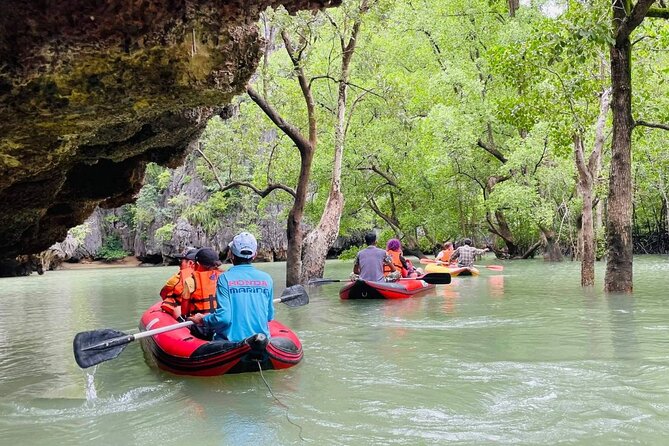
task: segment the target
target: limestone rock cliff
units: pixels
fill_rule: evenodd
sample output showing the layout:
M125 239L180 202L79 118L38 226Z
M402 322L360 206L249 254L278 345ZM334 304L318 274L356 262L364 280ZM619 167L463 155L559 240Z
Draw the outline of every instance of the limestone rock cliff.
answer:
M0 4L0 201L4 211L0 214L0 252L7 257L38 252L65 238L67 229L84 221L96 206L113 207L131 201L141 186L146 164L151 161L173 167L182 163L190 142L199 136L208 118L221 111L234 95L240 93L256 68L262 47L255 22L266 7L284 6L290 11L337 6L340 0L3 0Z

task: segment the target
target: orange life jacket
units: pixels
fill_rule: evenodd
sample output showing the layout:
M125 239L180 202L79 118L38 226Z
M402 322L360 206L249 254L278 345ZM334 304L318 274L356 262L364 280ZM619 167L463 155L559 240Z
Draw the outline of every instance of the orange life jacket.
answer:
M400 259L400 251L395 251L389 250L385 252L391 257L393 265L395 266L396 270L401 272L402 277L408 277L408 271L404 267ZM391 273L390 267L384 263L384 277Z
M183 269L171 276L161 290L160 295L163 300L161 307L164 311L176 317L175 309L181 305L181 298L185 285L185 281L191 277L193 270L188 268L189 269Z
M217 308L216 292L216 288L218 277L222 272L219 270L207 270L205 271L193 271L193 277L195 284L195 289L190 295L188 310L187 314L190 315L196 313L208 314Z
M440 252L437 256L441 262L448 263L449 263L451 255L453 254L454 250L453 248L448 248L448 249L440 251Z

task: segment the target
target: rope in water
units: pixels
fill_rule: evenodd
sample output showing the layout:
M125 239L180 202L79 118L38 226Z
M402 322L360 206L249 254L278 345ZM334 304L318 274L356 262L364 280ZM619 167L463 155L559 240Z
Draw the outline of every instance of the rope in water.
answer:
M260 361L258 361L259 372L262 379L268 390L272 396L279 404L285 408L285 415L288 422L293 425L299 429L298 437L303 441L307 440L302 436L303 428L302 426L291 420L288 411L291 408L278 399L278 398L274 393L268 383L263 374L263 371L261 367Z

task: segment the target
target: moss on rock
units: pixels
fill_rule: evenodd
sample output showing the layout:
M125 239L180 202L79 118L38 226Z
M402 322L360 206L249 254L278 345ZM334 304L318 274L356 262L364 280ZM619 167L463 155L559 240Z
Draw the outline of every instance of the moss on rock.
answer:
M146 164L150 161L173 167L182 162L192 141L198 137L210 116L218 112L237 94L241 93L257 66L261 49L256 23L260 12L269 7L285 6L289 11L336 6L342 0L183 0L172 2L156 0L112 0L101 2L82 0L56 0L48 2L26 2L22 0L3 0L0 5L0 203L3 207L0 247L7 257L38 252L63 238L67 229L81 223L95 206L116 206L132 201L140 187Z

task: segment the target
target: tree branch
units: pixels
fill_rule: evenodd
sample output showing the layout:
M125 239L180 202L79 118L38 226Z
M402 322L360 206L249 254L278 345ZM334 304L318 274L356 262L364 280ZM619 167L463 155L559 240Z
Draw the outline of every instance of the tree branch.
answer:
M373 95L387 102L387 99L383 96L373 91L359 85L347 81L342 83L347 85L361 90L365 92ZM337 79L329 75L318 75L320 76L315 76L310 79L309 84L310 89L312 84L315 80L325 79L330 80L338 84L342 82L342 79Z
M585 160L584 153L585 151L581 133L575 132L572 136L574 148L575 159L577 168L580 176L586 178L590 178L590 171L587 167Z
M362 171L372 171L376 173L386 180L387 183L392 186L399 189L398 185L394 179L390 177L390 175L384 172L379 169L374 165L373 165L369 167L361 167L357 168L357 170Z
M376 203L373 198L369 202L370 208L391 227L399 239L403 239L403 234L399 227L399 222L394 221L391 217L382 212Z
M648 17L665 19L669 20L669 9L665 8L650 8L646 16Z
M361 102L364 97L367 93L368 92L362 92L361 94L357 96L355 100L354 99L350 107L350 111L347 120L344 131L344 135L348 135L348 129L349 129L352 118L354 115L354 111L359 103Z
M603 91L600 97L600 111L596 125L595 132L595 138L594 147L588 162L588 168L593 178L597 175L597 170L600 163L601 155L607 136L604 131L609 110L612 90L610 87Z
M483 140L479 139L477 142L477 146L479 146L492 155L502 163L505 164L508 160L501 152L494 147L484 142Z
M221 191L229 190L230 189L240 187L246 187L251 189L258 195L263 198L273 191L278 189L286 192L296 198L296 192L291 188L285 185L277 183L268 185L266 188L261 190L252 184L248 182L235 181L235 182L230 183L221 188Z
M635 122L635 127L638 126L644 126L646 127L660 129L669 131L669 124L651 123L644 121L640 120Z
M219 176L216 168L212 162L210 160L199 147L196 150L210 167L211 170L218 184L221 188L224 188L225 186Z
M535 175L542 162L545 156L547 151L548 142L548 138L546 135L544 142L544 146L543 151L541 156L535 165L533 173Z
M457 167L457 173L471 179L472 180L478 184L482 190L485 197L486 191L486 187L484 183L477 178L463 171L457 159L453 159Z
M355 215L359 212L367 205L369 201L373 199L377 192L382 188L386 186L393 186L388 183L384 182L377 185L374 189L369 195L364 202L360 205L358 209L350 213L350 215Z
M273 107L251 87L247 85L247 92L253 101L258 105L274 124L286 134L295 144L300 152L303 152L305 148L310 147L310 141L306 140L297 127L285 121Z
M315 147L317 140L317 128L315 112L315 104L311 90L308 82L301 65L302 50L298 53L296 53L288 33L284 30L282 30L281 35L290 58L293 64L294 70L298 78L298 81L304 98L306 103L309 126L309 141L311 147Z
M621 45L642 22L646 16L650 7L656 0L638 0L629 14L624 16L615 34L616 44ZM623 1L615 0L613 4L615 17L620 18L624 12ZM623 8L621 12L619 9L616 13L616 8Z
M248 182L235 181L226 185L222 181L219 176L216 168L209 158L204 153L199 147L196 150L210 167L213 174L220 188L220 191L225 191L237 187L247 187L253 190L258 195L263 198L265 197L274 190L278 189L283 190L291 195L295 198L297 193L291 188L282 184L277 183L268 185L265 189L261 190L252 184Z

